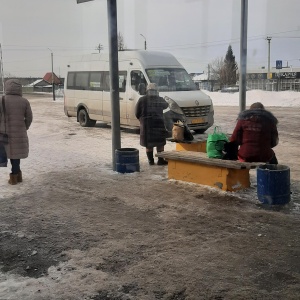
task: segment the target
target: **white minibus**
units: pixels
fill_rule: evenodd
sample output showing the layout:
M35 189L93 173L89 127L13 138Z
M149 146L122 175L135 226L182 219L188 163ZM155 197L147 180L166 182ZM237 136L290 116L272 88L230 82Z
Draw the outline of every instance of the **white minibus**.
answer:
M119 78L120 120L121 126L130 127L139 127L139 122L135 116L135 106L142 93L139 87L144 86L151 82L157 84L160 96L168 102L169 106L164 112L165 124L170 133L174 123L179 120L187 124L190 130L194 130L197 133L202 133L214 124L214 112L212 100L204 93L198 89L188 73L173 55L168 53L155 51L137 50L118 51ZM84 55L77 59L70 61L64 87L64 110L66 115L70 117L76 117L81 126L94 126L97 121L111 123L111 109L109 67L109 58L108 54L97 53L97 54Z

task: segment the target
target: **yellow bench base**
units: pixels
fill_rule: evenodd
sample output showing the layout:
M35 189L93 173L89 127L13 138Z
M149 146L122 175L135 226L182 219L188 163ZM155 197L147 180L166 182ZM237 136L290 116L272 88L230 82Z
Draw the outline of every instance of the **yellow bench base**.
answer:
M168 178L178 180L211 186L217 188L221 189L225 191L236 191L241 189L250 188L250 180L249 169L229 169L225 167L196 164L192 162L183 161L179 161L168 159Z
M164 151L156 154L157 157L162 157L168 160L168 178L206 185L221 189L225 191L236 191L250 187L250 177L249 170L253 169L262 164L263 163L254 163L208 158L206 153L189 151Z

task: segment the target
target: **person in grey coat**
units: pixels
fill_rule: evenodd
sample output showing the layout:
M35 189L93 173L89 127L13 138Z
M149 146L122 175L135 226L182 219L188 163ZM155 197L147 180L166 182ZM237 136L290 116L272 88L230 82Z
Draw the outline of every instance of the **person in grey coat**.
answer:
M22 181L22 173L20 167L20 159L28 158L29 150L29 142L27 132L32 122L33 117L31 107L29 101L22 97L22 86L19 80L15 79L10 79L5 82L5 94L4 98L5 104L5 117L3 113L2 100L1 101L0 109L1 117L0 132L6 132L8 135L8 143L5 147L7 158L9 158L12 166L10 176L8 183L14 185Z
M153 150L155 146L158 153L164 151L164 146L166 143L166 137L167 133L164 122L163 114L163 110L168 107L168 103L161 97L159 95L156 84L150 83L147 87L146 95L141 97L138 101L135 108L135 113L136 117L140 122L140 145L146 147L146 152L149 164L154 165ZM157 163L159 165L166 165L167 161L160 157Z

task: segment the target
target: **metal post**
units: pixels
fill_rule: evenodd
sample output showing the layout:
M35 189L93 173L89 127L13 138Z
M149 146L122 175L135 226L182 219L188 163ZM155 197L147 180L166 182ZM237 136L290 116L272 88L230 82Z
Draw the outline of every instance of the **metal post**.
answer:
M55 92L54 79L53 64L53 52L50 48L46 48L51 52L51 67L52 71L51 74L52 74L51 79L52 89L53 99L55 102Z
M118 64L118 44L117 21L117 13L116 0L107 0L108 19L108 23L109 53L110 81L111 107L112 121L111 125L112 129L112 158L113 164L112 166L114 171L116 170L115 155L115 149L121 148L120 125L120 115L119 92Z
M139 34L144 38L145 42L144 40L144 49L146 50L147 49L146 38L143 34Z
M1 74L2 86L3 95L5 94L5 90L4 79L3 64L2 51L2 47L0 42L0 70Z
M269 80L270 76L270 45L271 37L268 37L266 38L268 42L268 75L267 77Z
M244 111L246 106L246 83L247 61L247 30L248 8L248 0L241 0L241 17L240 50L240 62L239 95L239 101L240 111Z
M51 52L51 58L52 72L52 87L53 99L55 102L55 89L54 80L53 65L53 52Z

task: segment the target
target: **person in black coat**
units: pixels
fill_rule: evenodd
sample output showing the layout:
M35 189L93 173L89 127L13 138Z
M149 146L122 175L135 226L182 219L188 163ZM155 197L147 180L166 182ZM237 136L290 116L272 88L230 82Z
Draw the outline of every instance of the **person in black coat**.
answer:
M138 101L136 105L135 112L136 117L140 122L140 145L146 147L146 152L148 159L149 165L154 165L153 150L155 146L158 153L164 151L164 146L166 142L167 131L165 127L163 115L163 110L168 107L168 103L161 97L159 95L156 84L150 83L147 87L146 95L141 97ZM162 158L158 158L157 165L166 165L167 161Z

